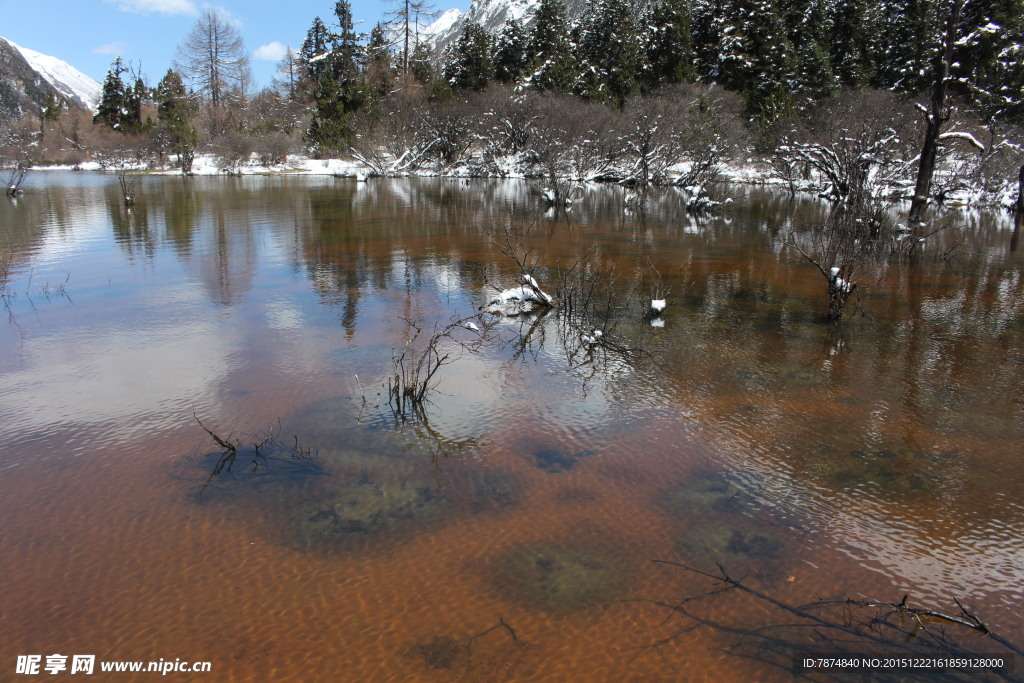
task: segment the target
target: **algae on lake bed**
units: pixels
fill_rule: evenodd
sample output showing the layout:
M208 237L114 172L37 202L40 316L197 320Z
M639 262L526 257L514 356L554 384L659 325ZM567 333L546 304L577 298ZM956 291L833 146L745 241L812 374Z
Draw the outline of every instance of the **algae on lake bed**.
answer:
M295 519L297 534L312 542L335 542L351 534L376 534L438 515L445 498L443 493L431 482L405 479L398 481L375 480L368 476L355 481L345 482L314 505L305 505Z
M620 594L626 582L626 573L612 555L593 548L577 549L554 546L526 547L500 560L496 570L496 579L499 585L525 601L550 610L569 610L608 600Z

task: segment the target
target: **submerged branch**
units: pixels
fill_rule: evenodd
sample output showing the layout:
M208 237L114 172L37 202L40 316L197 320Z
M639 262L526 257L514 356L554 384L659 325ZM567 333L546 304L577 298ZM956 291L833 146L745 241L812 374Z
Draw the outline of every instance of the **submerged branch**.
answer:
M803 605L790 604L733 577L720 564L716 574L678 562L654 559L657 563L679 568L715 582L712 589L672 601L634 599L627 601L647 603L669 610L662 627L674 616L683 615L697 623L685 626L664 637L639 648L641 652L677 641L680 636L703 625L739 637L738 648L760 643L762 649L755 654L731 652L740 656L754 656L764 663L786 669L787 653L797 653L803 649L824 647L837 655L865 652L872 648L916 654L925 653L962 657L980 654L972 647L966 647L959 638L963 633L949 632L945 628L929 629L926 622L935 622L978 634L1016 654L1024 655L1020 647L997 634L975 614L966 608L958 598L953 598L960 614L910 606L908 594L898 602L853 599L819 600ZM740 592L759 602L779 609L794 619L758 627L742 623L735 625L694 614L687 606L715 598L727 592ZM989 668L989 672L1007 680L1017 680L1008 668ZM910 618L911 626L891 621L891 617ZM853 608L881 610L873 614L857 614ZM804 636L785 636L785 629L796 630Z

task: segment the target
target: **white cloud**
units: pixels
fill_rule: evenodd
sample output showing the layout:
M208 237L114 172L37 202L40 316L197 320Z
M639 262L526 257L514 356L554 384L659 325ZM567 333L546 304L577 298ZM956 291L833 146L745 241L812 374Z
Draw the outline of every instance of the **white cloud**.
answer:
M213 5L208 3L204 3L203 6L204 11L212 11L220 16L224 20L235 27L241 29L243 25L242 20L234 15L232 12L222 5Z
M271 61L276 62L281 60L285 56L288 46L278 41L274 41L261 46L256 49L253 54L254 58L258 60Z
M197 14L198 12L193 0L103 0L109 4L116 4L119 10L136 13L143 14L157 13L169 15L180 14Z
M117 55L123 55L128 49L128 45L119 41L116 41L95 47L92 51L94 54Z

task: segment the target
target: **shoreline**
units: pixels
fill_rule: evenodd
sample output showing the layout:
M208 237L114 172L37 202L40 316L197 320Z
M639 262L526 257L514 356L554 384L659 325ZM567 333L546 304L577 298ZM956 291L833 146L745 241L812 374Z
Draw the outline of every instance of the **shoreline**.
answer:
M415 177L493 180L512 179L546 181L542 175L532 175L515 169L515 162L497 172L483 173L480 168L465 164L451 168L439 168L426 165L418 169L392 173L380 173L359 160L337 158L315 159L302 155L290 155L284 163L266 167L254 162L226 167L216 154L196 155L190 176L221 177L290 175L303 176L327 176L365 181L371 178L394 178ZM747 163L723 164L713 182L730 184L772 187L797 195L828 199L812 181L791 189L785 180L773 176L767 162L748 161ZM1012 211L1016 203L1016 193L1009 180L999 192L988 192L977 187L950 193L941 205L948 208L975 208ZM177 176L183 175L178 167L154 168L147 164L117 168L106 167L99 162L90 161L77 164L61 164L30 166L29 171L56 171L97 172L115 174L125 171L142 175ZM888 187L876 197L879 201L896 202L910 201L914 186L908 182L901 185ZM595 178L567 178L566 182L623 185L615 180ZM685 188L679 185L668 184L651 187L674 188L700 192L702 188Z

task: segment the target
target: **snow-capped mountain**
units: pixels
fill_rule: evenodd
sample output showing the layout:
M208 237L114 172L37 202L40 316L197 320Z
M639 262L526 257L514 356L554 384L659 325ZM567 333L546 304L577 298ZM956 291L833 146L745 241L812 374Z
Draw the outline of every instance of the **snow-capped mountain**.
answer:
M440 58L445 48L454 43L458 38L467 22L474 22L480 25L493 35L499 35L508 21L517 20L525 27L531 27L540 0L472 0L471 5L464 14L454 9L446 11L434 22L421 31L420 36L424 38L436 58ZM593 7L595 0L563 0L566 20L570 25L580 20L589 7ZM649 5L649 0L634 0L634 6L641 9Z
M7 39L0 37L0 116L17 116L24 112L44 106L51 95L61 98L70 106L95 110L99 102L102 89L101 84L76 69L62 60L20 46Z
M442 14L438 19L421 32L421 38L424 37L435 56L440 56L446 47L457 40L467 22L474 22L482 26L491 33L496 35L500 33L506 22L515 19L527 26L539 4L539 0L473 0L467 11L463 13L456 9L451 9Z
M75 100L85 108L93 110L97 108L101 96L102 86L99 82L84 74L62 60L20 46L7 39L8 43L19 51L32 68L50 83L68 100Z

